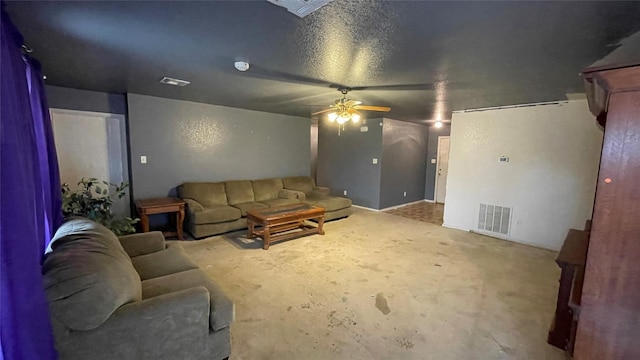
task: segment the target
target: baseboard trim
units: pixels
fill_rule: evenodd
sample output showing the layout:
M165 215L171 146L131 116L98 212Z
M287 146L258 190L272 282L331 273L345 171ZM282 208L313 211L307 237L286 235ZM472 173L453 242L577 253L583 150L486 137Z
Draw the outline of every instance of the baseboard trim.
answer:
M559 251L561 249L547 246L540 244L519 240L512 238L507 237L496 234L488 233L480 231L472 230L468 230L469 232L498 239L515 243L528 246L549 250L555 251Z
M366 207L352 204L352 208L353 207L366 210L377 212L381 211L380 210Z
M424 202L426 200L422 199L424 200L420 200L407 203L394 206L381 209L379 210L381 211L385 211L400 208L410 205Z
M424 200L425 202L432 203L436 203L436 201L435 200L425 199Z
M443 223L442 225L443 227L452 229L464 231L468 232L472 232L468 229L467 229Z
M442 224L443 227L472 233L489 237L505 241L507 241L527 246L548 250L555 251L559 251L559 249L547 246L541 244L537 244L533 243L505 237L495 234L487 233L471 229L467 229L450 225L448 224Z

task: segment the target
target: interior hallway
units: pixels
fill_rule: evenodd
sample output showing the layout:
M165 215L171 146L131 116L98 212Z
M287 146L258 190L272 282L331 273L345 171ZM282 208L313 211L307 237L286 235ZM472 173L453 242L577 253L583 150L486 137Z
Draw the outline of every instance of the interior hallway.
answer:
M553 252L374 211L356 209L350 218L325 223L325 236L316 235L273 244L267 252L259 239L247 240L243 231L182 243L188 254L236 302L236 321L231 326L233 347L231 359L377 359L482 360L503 359L564 360L564 352L546 343L547 333L554 314L559 272Z

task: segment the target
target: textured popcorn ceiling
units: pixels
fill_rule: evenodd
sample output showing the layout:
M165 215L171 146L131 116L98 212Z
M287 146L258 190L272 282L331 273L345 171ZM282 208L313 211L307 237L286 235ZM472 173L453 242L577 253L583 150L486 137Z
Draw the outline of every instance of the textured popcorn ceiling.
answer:
M640 2L487 2L369 1L337 0L303 19L265 1L151 2L8 2L6 8L34 51L32 55L42 62L48 84L107 92L128 92L301 116L306 116L339 98L338 86L378 86L376 90L355 91L348 96L373 105L392 106L391 119L418 120L450 117L453 110L546 101L563 99L565 93L583 92L579 71L617 49L618 42L640 31ZM157 83L163 75L188 80L191 84L183 89ZM249 61L251 68L245 73L237 72L232 65L235 60ZM367 117L380 116L368 112Z

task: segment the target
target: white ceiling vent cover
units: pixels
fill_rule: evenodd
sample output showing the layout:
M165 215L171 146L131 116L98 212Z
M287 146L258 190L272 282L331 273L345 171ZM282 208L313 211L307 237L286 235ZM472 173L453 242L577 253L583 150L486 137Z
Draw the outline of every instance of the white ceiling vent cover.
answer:
M290 12L302 18L321 8L329 3L334 0L266 0L271 3L285 8Z
M478 225L478 229L505 235L510 235L510 227L512 208L496 205L480 204Z
M190 84L190 82L188 81L172 78L167 77L163 77L160 81L161 83L171 85L178 86L182 87Z

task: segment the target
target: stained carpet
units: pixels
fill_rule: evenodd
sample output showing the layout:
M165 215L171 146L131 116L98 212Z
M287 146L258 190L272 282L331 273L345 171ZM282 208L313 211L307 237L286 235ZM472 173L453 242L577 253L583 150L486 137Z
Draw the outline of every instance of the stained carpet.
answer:
M546 337L554 313L559 271L554 262L555 252L544 250L383 213L357 209L350 218L329 222L325 226L326 236L316 235L273 244L268 251L262 250L261 240L247 240L243 231L196 241L186 241L182 244L193 259L236 302L236 320L231 327L233 360L283 359L449 359L480 360L505 359L564 360L563 352L547 344Z

